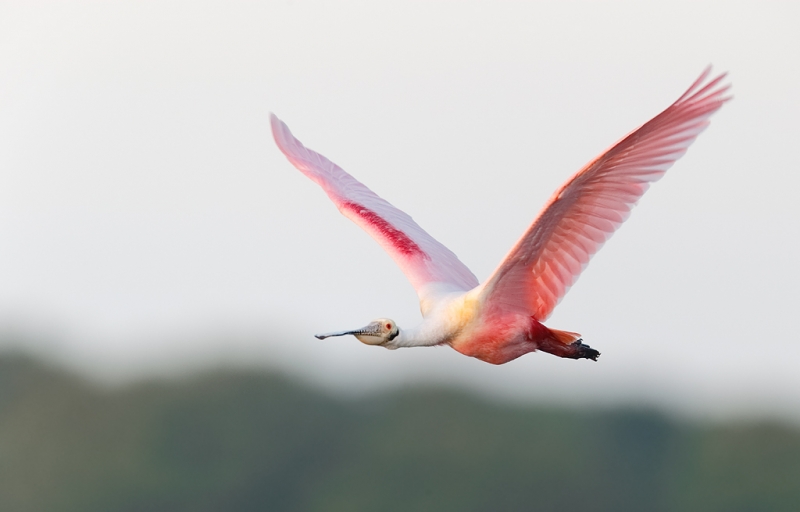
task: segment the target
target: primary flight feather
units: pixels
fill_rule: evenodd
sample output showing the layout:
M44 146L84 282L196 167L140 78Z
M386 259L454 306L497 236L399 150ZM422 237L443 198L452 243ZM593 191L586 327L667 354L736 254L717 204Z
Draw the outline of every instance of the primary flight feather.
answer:
M543 323L595 253L624 221L651 183L659 179L709 123L709 117L727 101L729 85L722 85L724 73L709 81L709 67L674 104L603 152L561 186L491 276L482 284L453 253L423 230L411 217L390 204L325 157L303 146L276 116L270 116L275 143L294 166L319 185L343 214L364 229L387 251L408 278L419 296L423 321L417 328L401 329L390 319L377 319L364 328L319 335L318 339L351 334L364 343L389 348L448 344L460 353L499 365L538 349L565 358L598 360L599 352L582 343L580 334L548 328Z

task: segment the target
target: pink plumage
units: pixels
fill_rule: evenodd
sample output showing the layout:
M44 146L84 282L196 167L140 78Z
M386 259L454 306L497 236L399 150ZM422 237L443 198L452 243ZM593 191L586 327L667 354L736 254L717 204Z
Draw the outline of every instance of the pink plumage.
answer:
M458 290L467 291L478 285L478 280L472 273L452 252L422 229L412 218L380 197L328 159L305 147L292 135L287 126L273 114L271 120L273 135L278 146L293 165L321 187L341 212L371 235L397 263L419 294L423 295L426 285L433 283L448 283Z
M361 342L392 348L448 344L462 353L498 365L535 350L543 350L562 357L596 359L600 353L581 343L580 334L546 328L543 324L592 257L622 223L652 182L659 180L709 123L709 117L725 103L729 86L721 84L724 74L708 81L709 67L675 103L595 158L556 191L536 219L489 278L482 285L459 259L406 215L324 157L304 147L275 115L271 118L273 134L277 145L295 167L321 186L340 211L374 237L405 273L420 297L423 321L417 328L400 330L390 319L380 319L361 329L317 336L321 338L353 333Z
M487 303L497 303L499 307L523 308L540 321L546 320L594 254L627 218L632 208L653 182L661 178L709 123L709 118L728 99L725 94L729 87L717 87L725 75L721 75L702 86L710 71L709 67L678 100L660 114L626 136L579 171L555 192L536 219L483 286L483 296Z

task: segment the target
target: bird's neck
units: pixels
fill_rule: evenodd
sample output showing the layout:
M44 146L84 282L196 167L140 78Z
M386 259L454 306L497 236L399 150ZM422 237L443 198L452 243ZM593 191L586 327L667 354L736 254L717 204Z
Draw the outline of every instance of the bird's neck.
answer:
M423 346L433 346L448 343L475 317L480 307L480 302L475 296L475 292L460 293L454 292L447 292L433 297L437 300L430 303L426 308L423 300L423 322L414 328L399 330L399 334L387 348L393 348Z
M435 329L432 329L424 323L416 327L406 329L400 328L397 336L390 342L386 346L391 349L408 347L429 346L439 345L446 340L446 336L444 336Z

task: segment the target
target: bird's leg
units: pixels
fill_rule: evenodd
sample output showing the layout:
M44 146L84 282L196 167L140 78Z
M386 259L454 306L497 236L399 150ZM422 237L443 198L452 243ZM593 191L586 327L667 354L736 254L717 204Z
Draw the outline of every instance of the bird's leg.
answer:
M581 359L584 358L596 361L600 355L599 351L593 349L589 346L582 343L582 339L578 339L569 344L565 344L555 339L549 338L539 342L538 349L563 358Z
M584 358L596 361L600 353L589 346L582 343L582 339L580 334L573 332L547 328L533 318L533 325L531 341L535 343L538 350L544 351L563 358L580 359Z

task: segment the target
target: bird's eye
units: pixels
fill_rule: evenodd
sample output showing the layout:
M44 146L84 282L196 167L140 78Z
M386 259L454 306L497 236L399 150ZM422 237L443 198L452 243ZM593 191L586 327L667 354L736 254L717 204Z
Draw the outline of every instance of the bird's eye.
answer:
M385 327L387 328L385 329L391 329L391 324L387 323Z

